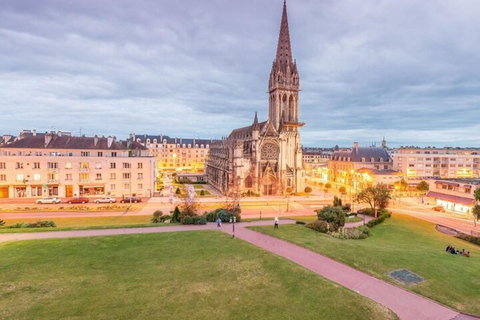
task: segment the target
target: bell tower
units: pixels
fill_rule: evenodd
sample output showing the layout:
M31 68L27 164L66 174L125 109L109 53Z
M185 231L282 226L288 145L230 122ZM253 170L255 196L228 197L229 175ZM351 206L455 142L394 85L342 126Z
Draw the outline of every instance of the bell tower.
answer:
M287 13L286 1L284 1L283 10L275 60L273 62L269 80L269 120L278 132L286 125L290 127L289 130L298 131L298 127L304 125L299 123L298 102L298 94L300 89L298 73L296 63L292 56Z

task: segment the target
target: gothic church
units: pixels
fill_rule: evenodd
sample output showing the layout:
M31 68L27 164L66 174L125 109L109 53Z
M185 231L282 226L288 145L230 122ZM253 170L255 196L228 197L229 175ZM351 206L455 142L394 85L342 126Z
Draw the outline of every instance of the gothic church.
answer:
M298 99L300 87L296 62L292 56L287 15L286 1L284 2L280 31L275 59L273 63L269 79L269 116L267 121L259 122L256 113L252 124L246 127L234 129L228 137L214 143L210 146L209 157L206 168L208 183L221 192L227 195L233 192L245 193L249 192L264 195L281 195L304 191L304 176L302 154L299 129L304 123L299 122L299 106Z

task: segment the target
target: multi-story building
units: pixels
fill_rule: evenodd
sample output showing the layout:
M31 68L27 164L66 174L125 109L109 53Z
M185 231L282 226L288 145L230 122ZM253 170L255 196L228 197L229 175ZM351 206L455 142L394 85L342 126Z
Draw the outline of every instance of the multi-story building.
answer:
M354 185L361 187L370 186L379 183L384 183L393 187L395 182L402 179L403 176L393 171L393 161L384 147L360 147L356 141L351 149L342 149L333 152L331 160L328 163L328 180L351 186Z
M328 162L331 158L333 152L333 148L321 148L306 147L302 148L303 158L303 164L305 171L306 176L316 177L324 179L327 179L328 166Z
M427 194L431 205L442 206L448 211L465 215L470 217L475 201L474 196L474 192L480 185L480 179L430 179L432 180L427 180L430 188Z
M134 141L144 146L149 150L149 155L156 157L156 165L158 172L167 171L175 171L195 173L203 173L205 168L205 163L207 158L210 145L214 140L208 139L197 139L173 138L163 135L140 135L130 134L128 141Z
M304 125L299 119L299 95L300 87L299 76L296 63L292 56L286 4L284 3L276 56L272 66L269 81L269 115L267 121L259 122L256 113L251 125L233 130L228 138L212 145L207 165L207 175L209 184L224 194L237 191L258 193L264 195L280 195L304 190L304 175L299 128Z
M394 169L402 172L406 174L408 178L419 177L426 177L439 176L443 178L465 178L480 177L480 149L476 148L429 148L407 147L400 147L393 156Z
M16 138L0 144L0 198L23 198L51 196L65 197L80 196L87 196L98 197L108 195L117 197L134 195L138 196L149 197L155 189L155 158L148 155L148 150L140 144L134 143L118 142L115 137L75 137L68 134L51 132L43 134L38 134L34 131L24 131Z

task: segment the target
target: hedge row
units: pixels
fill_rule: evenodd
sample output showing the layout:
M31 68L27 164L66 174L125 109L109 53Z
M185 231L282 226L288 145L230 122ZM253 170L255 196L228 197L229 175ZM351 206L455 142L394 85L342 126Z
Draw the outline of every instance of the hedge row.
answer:
M377 218L370 221L366 224L368 226L366 227L372 228L377 225L384 222L386 218L390 218L392 214L386 211L387 212L383 213Z
M24 223L24 222L15 224L13 225L7 227L9 228L41 228L56 227L56 225L54 221L36 221L38 222L30 223Z
M470 235L462 233L459 234L455 236L455 237L472 243L480 246L480 237L477 237Z

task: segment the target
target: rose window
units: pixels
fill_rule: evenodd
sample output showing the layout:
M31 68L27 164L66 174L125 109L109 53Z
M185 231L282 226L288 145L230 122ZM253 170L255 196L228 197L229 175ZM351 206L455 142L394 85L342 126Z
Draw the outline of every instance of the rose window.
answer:
M274 144L270 143L267 143L262 147L261 152L261 156L262 160L276 160L278 159L279 151L278 147Z

